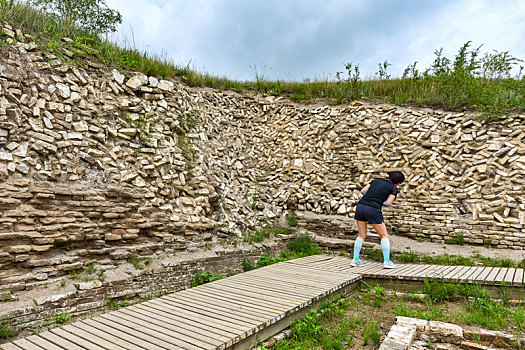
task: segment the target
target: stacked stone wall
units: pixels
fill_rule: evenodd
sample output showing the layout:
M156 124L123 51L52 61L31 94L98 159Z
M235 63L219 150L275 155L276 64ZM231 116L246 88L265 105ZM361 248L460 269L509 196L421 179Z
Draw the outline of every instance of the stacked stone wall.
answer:
M80 65L67 64L63 58L40 50L28 37L4 24L3 35L13 45L3 51L0 62L0 285L7 290L26 290L57 279L93 260L107 264L123 262L130 252L145 257L171 252L175 246L181 251L203 248L208 244L237 237L283 218L291 210L350 217L360 196L359 190L373 178L384 177L387 170L401 169L408 177L394 206L384 210L389 229L403 235L441 241L460 236L468 243L523 249L525 245L525 198L523 194L525 169L525 117L519 114L494 123L478 122L474 116L423 109L357 103L340 106L299 105L282 98L269 98L188 87L182 83L127 72L111 71L83 57ZM318 230L330 234L330 224L316 223ZM65 56L79 60L71 51L64 50Z

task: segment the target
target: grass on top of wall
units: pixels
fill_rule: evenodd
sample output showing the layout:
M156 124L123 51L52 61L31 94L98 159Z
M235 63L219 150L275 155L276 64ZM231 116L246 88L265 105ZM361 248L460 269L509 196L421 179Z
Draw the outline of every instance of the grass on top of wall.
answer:
M392 78L388 71L388 60L378 64L378 69L373 80L362 80L359 65L354 63L343 64L344 70L327 79L299 82L268 79L265 67L251 66L254 77L252 81L238 81L195 71L189 65L181 66L174 63L165 55L152 54L129 47L121 47L103 37L90 34L71 26L65 26L63 21L55 15L51 15L28 4L5 0L0 3L0 18L34 37L41 47L79 65L85 64L85 59L94 60L110 68L114 67L130 71L139 71L145 74L165 78L179 78L190 86L205 86L221 90L229 90L238 92L251 91L277 96L285 96L296 102L307 102L319 99L334 103L347 103L358 99L406 105L426 106L454 111L477 110L481 112L481 117L489 120L525 110L525 83L523 61L506 52L481 52L481 47L473 48L470 41L460 47L455 57L451 58L444 56L443 49L435 50L435 61L428 68L419 68L416 62L408 65L401 78ZM64 55L64 48L74 54L73 59Z

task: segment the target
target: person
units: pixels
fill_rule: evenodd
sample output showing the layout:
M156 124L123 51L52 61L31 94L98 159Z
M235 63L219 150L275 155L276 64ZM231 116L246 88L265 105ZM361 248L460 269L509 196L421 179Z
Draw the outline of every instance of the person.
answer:
M354 219L356 220L358 229L358 236L355 241L353 258L351 262L351 267L360 267L365 265L359 258L360 251L367 234L367 228L370 223L381 238L381 244L384 260L383 267L391 269L397 267L394 263L390 261L390 243L381 210L382 206L391 206L399 193L398 186L405 180L405 176L399 171L393 171L388 173L388 179L375 179L360 191L364 195L357 204Z

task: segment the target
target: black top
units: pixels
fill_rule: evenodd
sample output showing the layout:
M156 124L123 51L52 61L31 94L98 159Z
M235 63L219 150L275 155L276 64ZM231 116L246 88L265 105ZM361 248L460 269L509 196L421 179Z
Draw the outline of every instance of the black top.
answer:
M395 196L400 192L395 185L391 182L385 179L376 179L371 182L368 190L361 200L357 203L367 206L375 208L380 210L382 206L384 201L386 201L391 194Z

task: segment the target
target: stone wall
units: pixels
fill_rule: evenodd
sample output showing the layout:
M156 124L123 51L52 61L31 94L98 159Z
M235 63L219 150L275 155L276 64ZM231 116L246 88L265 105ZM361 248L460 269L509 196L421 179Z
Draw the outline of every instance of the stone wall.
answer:
M0 56L0 266L0 286L10 290L25 290L58 278L94 260L105 263L123 262L130 251L142 256L171 252L176 245L179 250L194 250L216 241L242 235L281 218L290 210L351 217L362 186L391 169L401 169L408 177L394 206L384 210L389 227L400 234L440 241L460 235L469 243L524 249L525 201L522 189L525 171L524 115L512 116L499 123L480 123L471 115L358 103L341 106L298 105L281 98L269 98L204 89L192 89L177 81L168 81L133 73L110 71L84 57L81 65L71 65L55 55L41 51L28 37L4 24L3 35L12 45ZM64 48L64 57L77 58L74 53ZM330 229L330 225L319 224L319 231Z

